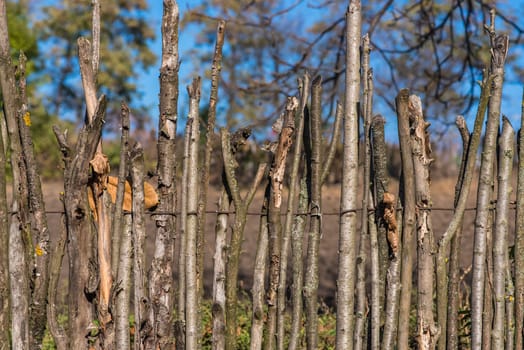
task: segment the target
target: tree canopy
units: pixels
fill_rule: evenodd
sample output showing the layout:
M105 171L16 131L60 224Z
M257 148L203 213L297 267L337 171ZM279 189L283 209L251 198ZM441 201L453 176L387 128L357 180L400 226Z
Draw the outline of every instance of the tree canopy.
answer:
M97 77L101 92L105 94L111 102L110 106L109 117L113 114L111 110L119 110L121 100L127 101L136 111L143 107L137 89L137 77L139 72L153 66L156 61L156 56L148 46L155 36L151 25L146 21L145 14L148 5L145 0L135 0L129 1L119 0L102 3L100 14L101 19L100 48L100 65ZM35 22L40 46L45 49L39 59L42 66L42 72L47 78L46 84L55 97L45 102L49 112L55 115L62 115L73 112L78 119L84 116L81 88L78 78L79 76L76 39L81 36L91 37L89 30L91 26L91 1L81 1L66 0L42 7L42 17Z

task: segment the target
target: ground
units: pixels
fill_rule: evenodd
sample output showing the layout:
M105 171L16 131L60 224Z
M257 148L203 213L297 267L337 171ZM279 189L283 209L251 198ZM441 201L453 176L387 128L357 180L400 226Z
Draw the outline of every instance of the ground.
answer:
M337 214L340 206L340 185L330 185L324 187L322 191L322 209L324 214L322 219L323 231L320 247L319 267L320 271L320 281L319 296L329 305L333 305L334 300L337 275L337 252L339 219ZM452 207L455 181L452 177L433 181L431 187L434 207L432 219L436 242L445 230L450 220L452 212L444 209ZM258 215L250 215L246 226L245 237L240 263L240 270L239 283L248 292L251 288L253 268L258 230ZM205 263L205 282L206 294L210 296L212 285L212 276L214 245L215 214L211 212L208 216L206 228ZM473 246L473 231L474 211L466 211L464 226L464 234L461 251L461 264L464 269L470 266ZM45 183L44 188L45 197L48 211L61 211L61 204L58 194L63 190L61 183ZM51 230L52 239L56 237L60 224L60 215L54 212L49 214L49 226ZM211 187L207 207L210 212L217 209L218 190ZM249 210L252 214L260 211L263 193L259 190ZM149 217L147 228L149 233L148 250L151 253L154 242L154 224ZM468 207L474 207L474 195L475 185L473 185ZM398 186L394 181L389 191L396 194ZM514 220L512 216L510 222Z

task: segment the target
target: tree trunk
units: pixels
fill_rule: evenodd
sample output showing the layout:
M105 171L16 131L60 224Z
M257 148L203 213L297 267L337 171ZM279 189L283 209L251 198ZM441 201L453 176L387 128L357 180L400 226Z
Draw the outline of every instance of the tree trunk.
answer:
M321 231L321 166L322 162L321 157L321 133L320 129L321 117L321 98L322 92L321 85L322 81L319 75L312 81L311 104L311 111L310 118L305 119L306 125L304 139L306 154L306 160L308 168L308 181L310 197L309 207L310 215L310 225L308 233L308 242L306 264L306 272L304 286L304 294L306 313L306 337L308 349L318 349L318 287L319 283L318 268L319 251Z
M378 297L378 305L380 305L379 319L377 325L380 329L384 324L384 312L386 308L386 303L385 299L386 291L386 273L388 268L389 254L389 249L387 239L387 226L384 217L384 208L383 203L384 197L384 193L388 191L389 181L387 174L387 157L384 130L385 119L381 115L377 115L372 118L370 127L371 135L373 182L373 194L375 210L374 215L374 220L377 232L378 260L378 276L378 280L374 280L374 275L372 275L372 285L376 284L376 293ZM373 324L372 325L371 347L375 349L380 346L380 336L379 334L378 345L373 345L376 340L376 336ZM372 303L372 320L376 317L373 311L374 309ZM372 259L374 253L372 249Z
M90 161L94 155L101 136L102 127L105 115L106 101L104 95L100 99L92 122L84 126L79 135L74 152L70 150L65 135L55 128L55 133L63 153L65 165L64 178L64 206L66 214L66 221L68 241L67 247L69 260L69 284L68 303L69 307L68 318L68 339L70 348L81 349L87 347L87 339L92 327L93 311L92 301L95 296L97 286L95 274L90 265L94 258L94 235L87 195L86 185L88 181Z
M130 173L133 188L132 193L133 209L133 214L126 214L123 219L123 231L118 235L121 235L119 251L120 253L120 260L118 264L117 277L117 288L119 289L116 295L116 304L115 325L116 349L130 349L130 343L129 321L130 309L130 300L132 284L133 252L133 220L140 224L143 208L144 199L143 180L144 176L143 153L141 146L136 143L130 153L126 142L123 146L125 153L121 162L127 163L127 158L130 157L131 165ZM136 331L137 327L137 320L141 320L142 315L135 315L135 337L140 340L140 330Z
M477 208L475 222L474 247L472 281L472 322L471 329L473 350L480 350L482 345L482 321L484 298L486 249L486 238L488 227L488 220L489 208L492 195L494 158L495 157L496 143L499 125L503 77L504 79L504 63L506 58L509 42L507 35L495 36L494 25L494 13L492 13L492 23L489 29L492 49L490 73L494 75L491 96L488 107L488 115L482 155L477 198Z
M266 350L273 350L277 342L276 336L283 336L276 333L276 322L277 300L280 272L281 246L282 234L281 213L282 195L287 156L291 146L295 129L295 114L298 107L298 100L294 97L288 97L285 107L282 126L269 174L270 186L270 196L268 214L269 239L268 243L269 253L269 285L267 295L267 302L268 308L267 315L267 341L265 347Z
M267 215L268 211L269 193L269 184L266 188L260 219L259 232L257 243L257 247L254 266L252 294L253 296L252 322L251 333L250 350L262 350L264 329L264 300L265 290L264 286L266 271L266 263L268 251L268 219Z
M139 350L144 349L145 338L150 334L151 329L151 325L148 320L148 316L151 306L147 288L145 247L146 237L146 233L144 213L144 188L143 152L136 144L130 151L129 158L132 168L130 169L132 181L132 214L133 274L134 318L135 322L134 331L134 342L133 346L134 350ZM121 255L125 252L121 251Z
M22 52L19 58L18 72L21 107L18 113L18 128L26 174L28 194L28 203L34 226L31 231L34 232L32 240L28 242L30 247L34 247L35 255L28 251L28 266L33 270L30 283L31 287L30 316L29 322L31 343L31 348L37 348L41 345L45 332L47 316L46 309L49 280L49 259L50 255L49 242L50 238L40 179L37 166L29 127L30 123L30 114L27 109L26 84L25 76L26 58Z
M158 142L158 162L157 166L159 203L157 210L161 213L154 216L157 228L153 258L149 275L149 300L151 304L148 321L150 333L142 335L146 338L146 349L161 348L161 349L172 347L174 331L172 312L174 304L174 285L172 269L174 256L174 243L176 231L176 221L174 216L167 213L173 213L176 207L176 147L175 143L176 135L178 95L178 71L179 67L178 38L179 8L175 0L164 0L162 27L162 60L160 72L160 90Z
M9 249L2 249L0 252L0 344L6 344L6 348L10 342L10 331L11 327L10 320L10 298L9 263ZM6 180L6 167L7 161L4 149L3 131L0 135L0 246L5 247L9 247L9 234L8 217L7 196L6 189L7 185ZM0 114L0 118L4 117L3 113Z
M403 210L403 216L401 274L402 298L400 299L398 329L398 347L402 349L407 349L409 345L409 325L411 306L412 276L414 261L414 250L416 222L415 184L414 175L413 160L410 148L409 103L409 90L404 89L399 92L396 100L397 108L399 137L402 162L402 182L401 199Z
M226 300L226 288L225 284L226 278L227 248L227 235L229 214L228 213L230 208L229 197L225 188L223 188L218 204L218 212L215 229L215 248L213 270L213 298L212 315L213 319L212 342L212 350L221 350L225 349L225 330L226 322L225 318ZM257 278L254 275L254 280Z
M292 290L292 320L289 350L295 350L299 348L303 321L303 317L302 313L303 307L303 282L304 278L303 259L303 241L305 229L307 221L307 215L309 199L307 184L307 167L304 163L304 168L300 182L299 196L297 210L298 215L295 216L291 234L292 234L292 271L293 275Z
M286 305L287 274L289 255L289 250L292 230L292 226L298 199L297 193L298 179L298 173L302 157L303 149L304 115L304 111L306 107L309 93L309 75L307 71L299 82L300 99L296 121L295 144L290 181L285 223L283 232L281 261L280 268L280 281L278 293L277 328L278 340L277 349L284 350L284 330Z
M454 214L445 232L439 242L437 261L437 315L439 324L441 328L441 340L440 344L446 340L446 317L453 317L450 315L446 316L446 308L448 304L447 285L447 271L446 267L448 259L449 244L460 228L462 223L469 193L475 170L478 150L481 140L481 135L487 107L491 91L493 76L489 75L484 77L482 82L480 99L473 130L467 151L466 161L462 183L460 190L457 195L456 189L456 201Z
M339 250L337 286L337 313L336 348L352 350L353 346L354 322L354 306L356 243L356 235L358 176L358 106L360 91L360 57L361 19L361 2L357 0L351 0L346 15L346 67L345 104L342 181L341 190L339 245Z
M7 330L11 329L11 346L15 349L28 349L31 342L29 324L29 279L28 266L30 259L28 248L30 243L28 221L27 215L29 214L27 202L28 197L25 168L17 120L24 111L22 107L21 94L16 85L15 73L11 61L9 40L7 23L6 4L4 0L0 0L0 84L8 137L5 141L10 154L10 159L13 178L13 199L9 224L9 235L2 237L9 242L7 252L9 261L8 268L10 278L4 281L9 282L11 305L10 303L11 323ZM9 315L1 315L5 320L9 320ZM5 306L9 305L8 301Z
M447 306L445 302L441 305L440 293L437 287L437 312L438 322L441 328L441 333L438 344L439 350L445 350L447 345L449 349L458 350L458 324L460 293L460 253L462 234L462 221L456 231L455 236L451 239L449 265L447 293L448 297L447 308L447 315L443 315L439 308ZM456 117L456 124L462 139L462 156L459 174L455 189L454 206L456 210L465 181L465 174L471 137L464 118L461 116ZM437 258L437 272L438 272L440 260ZM439 276L437 273L437 286L439 282ZM443 320L446 316L446 323L444 324ZM465 190L469 192L469 188Z
M366 291L366 262L370 244L370 233L368 224L370 203L370 189L371 181L370 177L371 169L370 156L371 158L370 133L373 95L372 86L372 71L369 66L370 54L370 43L368 34L363 36L362 43L362 66L363 102L361 107L361 111L364 133L363 167L363 178L362 182L363 186L361 222L358 259L357 260L356 313L354 344L354 349L359 350L363 349L367 340L367 335L365 332L369 312L368 297ZM374 334L374 345L378 346L377 338L378 330L372 323ZM374 317L376 314L377 306L375 303L374 308ZM376 262L372 260L372 264Z
M10 276L12 327L11 329L12 345L12 349L29 349L30 340L29 333L29 282L27 272L27 264L23 239L24 231L28 228L24 228L21 220L19 211L21 210L19 202L15 200L12 206L10 218L9 239L9 270Z
M395 196L387 192L384 192L383 201L381 202L382 212L382 219L386 228L386 235L388 240L389 248L391 252L390 264L386 275L387 281L385 311L385 316L382 345L381 350L389 350L394 348L398 326L398 312L400 304L400 294L401 290L400 277L400 259L402 251L401 243L399 235L402 230L403 216L401 211L396 210L397 205ZM401 189L404 187L401 184Z
M218 89L222 64L222 50L224 43L226 21L221 19L217 24L216 37L216 42L211 71L211 88L208 113L207 117L206 134L206 143L203 158L203 165L201 171L200 193L198 207L197 255L198 291L200 299L203 292L204 265L205 237L205 229L207 196L209 181L209 176L213 147L213 143L215 135L216 107L218 100Z
M9 144L6 127L4 111L1 111L0 116L1 123L0 124L0 212L0 245L3 247L9 247L9 226L7 200L7 181L6 177L7 151ZM0 253L0 344L10 344L9 335L11 324L11 318L9 280L9 249L3 249ZM5 0L0 0L0 34L1 62L9 62L3 60L9 52L9 40L7 30L7 17ZM2 95L5 99L4 90L4 85L7 81L6 70L10 67L6 64L0 67L0 87Z
M184 138L183 158L181 186L180 221L178 259L178 288L177 319L175 322L175 336L177 340L177 347L181 348L185 348L186 334L185 328L186 322L186 269L187 231L188 207L187 204L189 187L188 189L189 166L192 126L194 118L188 118L185 129Z
M61 215L61 225L59 228L59 235L56 246L52 253L49 268L50 273L49 278L48 300L47 307L47 319L48 327L56 346L57 350L66 350L68 342L67 337L67 333L58 321L59 310L57 296L57 292L63 260L67 239L67 231L65 225L65 216Z
M111 237L112 241L112 248L111 267L112 271L117 272L120 258L120 238L122 234L123 214L123 204L124 198L126 177L128 169L129 134L130 128L129 107L124 103L122 103L120 112L121 122L121 131L122 129L120 148L120 160L118 172L118 181L112 223L112 233Z
M200 78L196 78L188 89L190 101L188 120L191 124L191 132L189 148L187 190L187 213L185 239L186 243L185 260L186 286L186 303L185 307L186 315L186 331L185 348L189 350L195 350L199 347L200 337L198 291L197 258L197 242L198 220L197 214L199 190L198 186L199 150L200 137L199 122L200 82Z
M515 225L516 229L515 238L515 251L520 252L524 251L524 131L522 126L524 126L524 93L522 100L521 123L521 128L518 135L518 172L517 195L516 200L517 204L516 213L516 221ZM523 337L524 327L524 254L515 254L514 262L515 266L515 327L516 331L515 340L515 349L521 349L524 345Z
M225 176L227 183L227 190L235 206L235 219L232 230L226 267L226 311L225 349L236 349L237 301L237 287L239 264L239 260L242 246L244 231L247 219L247 211L254 197L256 190L262 179L266 168L265 164L259 165L255 178L245 198L241 197L240 191L236 177L235 170L238 165L234 158L237 148L244 143L251 133L250 129L240 129L230 137L229 132L225 129L221 129L221 142Z
M411 134L411 146L415 180L415 191L417 211L417 258L418 262L417 277L418 282L417 295L417 337L419 349L435 349L440 332L435 322L433 310L434 282L434 259L433 255L435 251L431 217L431 208L432 204L430 190L430 181L429 166L433 160L431 146L427 129L431 125L424 120L421 100L418 96L412 95L409 98L409 115Z
M493 248L493 291L494 317L491 335L491 343L492 349L501 349L505 347L506 301L506 286L509 281L506 281L506 276L509 258L508 253L508 225L510 194L511 194L510 184L513 164L514 148L514 131L508 119L503 119L502 131L499 140L498 179L498 189L496 213Z
M133 253L132 244L132 216L128 214L123 217L120 245L120 261L118 265L117 286L115 305L115 349L129 349L131 344L130 339L129 319L130 313L130 305L129 307L132 283L131 277L132 269L132 257ZM135 331L134 336L139 336L139 332ZM135 322L135 329L138 328Z

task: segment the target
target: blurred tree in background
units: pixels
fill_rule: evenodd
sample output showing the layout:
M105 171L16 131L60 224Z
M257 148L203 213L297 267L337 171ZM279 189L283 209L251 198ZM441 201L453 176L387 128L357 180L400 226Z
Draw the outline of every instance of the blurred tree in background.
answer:
M28 83L28 101L31 114L31 130L39 167L44 178L60 177L62 164L60 152L51 125L59 125L63 129L68 128L73 139L77 121L84 117L85 109L79 75L76 38L83 35L90 38L91 34L87 28L91 28L91 1L70 1L66 0L43 6L32 2L22 1L7 1L8 23L13 62L17 63L19 52L23 51L28 58L26 72ZM118 115L121 100L126 100L133 108L132 116L138 133L147 134L149 118L146 112L146 106L140 100L136 87L139 72L153 66L156 61L156 56L148 46L154 38L154 31L145 19L144 12L147 8L147 2L143 0L105 2L101 8L102 29L101 36L101 62L98 80L101 92L106 94L111 102L107 116L109 124L105 130L115 130L119 124ZM27 16L37 7L41 16Z
M393 108L395 94L403 87L408 87L423 98L423 105L428 107L428 117L446 126L454 120L456 115L466 113L472 108L476 94L472 92L481 76L481 71L489 62L489 52L485 49L488 38L483 32L485 24L489 22L489 10L497 7L497 29L509 32L512 48L507 66L516 82L523 80L523 72L517 68L516 60L521 55L524 30L524 10L519 2L476 0L431 1L425 0L398 2L391 0L363 1L363 32L370 35L373 51L371 64L374 69L376 101ZM202 28L197 41L201 46L212 46L217 18L227 19L226 47L224 57L222 98L225 102L228 124L234 124L235 118L255 119L266 126L268 118L275 118L286 96L296 92L296 74L306 69L313 75L323 75L324 95L330 102L327 113L333 116L335 100L340 98L344 73L341 62L345 56L344 25L345 1L325 0L321 2L297 1L273 1L211 0L184 14L184 24L193 24ZM194 53L208 62L212 51L196 48Z
M148 45L154 38L154 31L145 18L146 0L119 0L101 3L100 64L98 78L100 93L104 93L110 102L108 113L108 120L114 127L120 108L120 103L123 99L133 107L135 121L142 125L148 121L136 87L138 74L142 70L146 70L156 64L156 57ZM46 87L53 92L53 98L45 102L46 110L55 115L64 116L73 113L77 120L84 117L83 95L79 77L76 39L81 36L91 38L91 1L62 0L42 7L42 17L35 22L40 47L45 48L39 58L45 80Z

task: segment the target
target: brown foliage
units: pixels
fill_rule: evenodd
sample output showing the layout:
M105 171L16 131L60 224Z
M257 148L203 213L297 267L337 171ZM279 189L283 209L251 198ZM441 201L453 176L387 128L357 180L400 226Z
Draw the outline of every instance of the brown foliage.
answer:
M144 205L146 209L151 209L156 207L159 202L157 193L153 186L147 182L144 182ZM118 178L113 176L108 176L106 186L106 190L110 195L112 203L114 204L116 200L116 195L118 182ZM132 211L132 192L130 183L126 180L125 186L123 206L123 210L128 211ZM95 206L92 192L88 190L88 195L89 205L92 211L95 212Z

